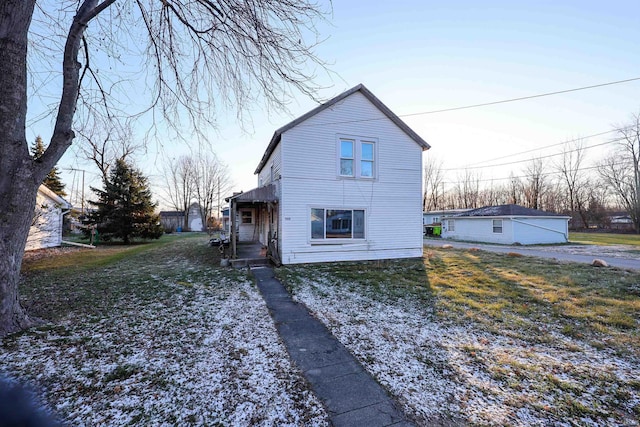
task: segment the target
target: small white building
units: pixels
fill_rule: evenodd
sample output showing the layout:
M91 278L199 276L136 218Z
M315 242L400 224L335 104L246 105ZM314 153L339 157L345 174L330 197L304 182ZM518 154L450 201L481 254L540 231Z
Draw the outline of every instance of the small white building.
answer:
M469 211L471 209L445 209L439 210L429 211L423 212L423 225L441 224L443 217L450 216Z
M520 244L524 245L566 243L568 239L568 222L571 217L514 205L502 205L485 207L443 217L442 238L487 243L510 244Z
M63 216L72 208L71 204L44 185L40 185L37 193L35 210L26 245L25 250L32 250L44 248L60 246L62 241L63 221Z
M231 221L241 223L231 227L238 241L255 240L268 247L269 254L283 264L422 257L422 152L430 146L362 85L358 85L275 131L255 172L258 176L258 188L230 197Z

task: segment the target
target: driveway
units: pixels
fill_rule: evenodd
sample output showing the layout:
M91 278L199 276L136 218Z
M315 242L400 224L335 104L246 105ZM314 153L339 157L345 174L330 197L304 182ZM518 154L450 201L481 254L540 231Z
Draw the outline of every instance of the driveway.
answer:
M640 251L637 247L622 245L592 245L580 244L537 246L529 247L525 246L499 245L479 243L471 243L440 239L432 238L423 238L424 246L441 247L445 244L450 244L455 248L460 248L464 249L473 248L494 252L503 253L516 252L526 256L530 256L554 259L561 261L584 263L590 264L595 258L604 260L611 266L626 269L640 270Z

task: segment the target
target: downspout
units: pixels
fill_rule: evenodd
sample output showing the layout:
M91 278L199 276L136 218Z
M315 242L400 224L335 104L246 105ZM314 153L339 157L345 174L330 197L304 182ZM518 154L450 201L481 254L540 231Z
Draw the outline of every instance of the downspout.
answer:
M564 232L556 230L538 225L515 219L516 218L511 218L512 221L533 227L542 229L556 233L562 234L566 241L568 241L568 234Z

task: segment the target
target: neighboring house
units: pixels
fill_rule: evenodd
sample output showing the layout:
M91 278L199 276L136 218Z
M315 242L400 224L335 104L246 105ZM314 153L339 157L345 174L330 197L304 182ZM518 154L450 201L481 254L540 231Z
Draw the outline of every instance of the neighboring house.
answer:
M525 245L538 244L567 243L568 239L568 226L569 216L557 214L510 204L506 205L484 207L453 215L443 217L442 238L489 243L510 244L521 244Z
M72 208L71 204L44 185L40 185L38 189L33 220L30 228L25 250L32 250L44 248L60 246L62 241L63 221L63 216Z
M284 264L354 260L388 259L422 256L422 152L430 146L362 85L358 85L275 131L255 172L258 176L258 188L229 197L231 210L232 229L238 240L255 240L269 246L269 254Z
M189 217L188 222L188 230L184 229L185 218L184 211L160 211L160 221L165 230L175 231L179 229L182 231L206 231L200 210L200 205L197 203L192 203L189 207L188 213Z
M184 211L161 211L159 214L161 224L165 231L166 232L181 231L184 227Z
M222 222L221 227L222 225L222 230L228 233L230 232L230 222L229 207L226 207L221 210L222 215Z
M633 220L631 218L627 213L623 212L619 212L613 213L609 216L609 223L611 229L620 230L633 230L634 228Z
M428 225L441 224L441 219L445 216L452 216L456 214L466 212L471 209L449 209L447 210L439 210L423 212L423 225Z

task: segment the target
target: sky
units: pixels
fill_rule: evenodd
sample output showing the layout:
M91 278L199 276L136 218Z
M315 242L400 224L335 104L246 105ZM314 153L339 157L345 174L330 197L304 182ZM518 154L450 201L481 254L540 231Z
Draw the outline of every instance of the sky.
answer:
M557 153L560 147L540 150L545 146L612 130L614 126L628 123L631 114L640 112L640 81L515 102L448 112L421 114L433 111L558 91L640 77L640 26L636 24L640 11L640 2L634 1L455 1L398 1L394 2L334 1L331 14L318 27L325 40L316 50L317 55L326 61L331 72L318 75L317 83L325 87L318 95L327 100L356 85L362 83L432 146L424 155L440 159L448 171L448 186L467 166L490 166L476 170L484 180L498 180L522 169L523 163L498 167L493 165ZM256 106L251 113L251 122L240 125L232 115L221 117L220 126L207 132L212 149L230 168L234 191L249 190L258 184L253 173L274 131L317 105L314 101L299 95L289 107L289 112L273 112ZM161 154L157 147L150 147L149 152L137 162L156 188L161 179L157 166ZM588 150L589 159L595 160L614 144ZM58 165L63 169L79 164L69 152ZM613 134L584 140L587 145L607 142ZM62 179L69 186L80 178L66 171ZM529 150L533 152L499 161L490 160ZM167 147L175 155L185 153L184 146Z

